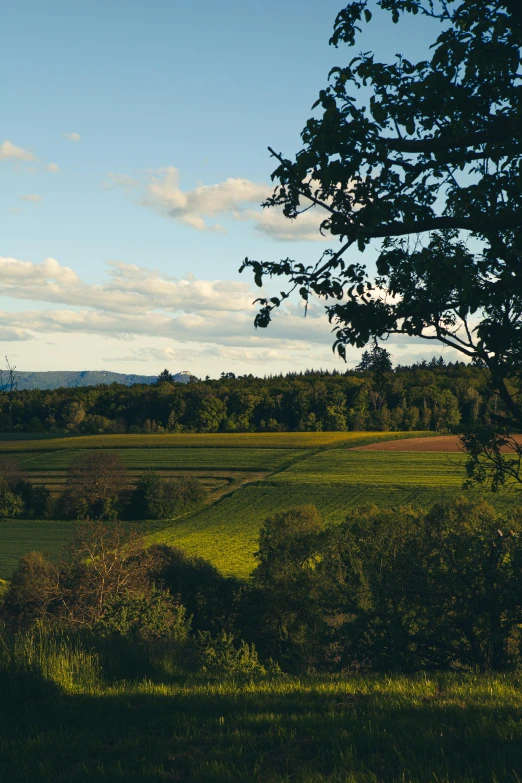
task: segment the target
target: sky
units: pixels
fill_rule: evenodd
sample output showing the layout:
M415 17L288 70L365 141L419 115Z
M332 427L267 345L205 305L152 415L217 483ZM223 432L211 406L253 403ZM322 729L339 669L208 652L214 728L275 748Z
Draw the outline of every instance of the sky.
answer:
M332 66L344 64L361 51L373 50L383 60L400 51L413 58L426 58L434 34L429 22L417 18L394 27L387 19L370 26L357 50L327 45L336 15L343 5L341 0L189 0L19 1L3 9L0 42L2 65L2 117L0 124L0 339L2 352L21 371L105 369L125 373L155 374L167 366L172 372L187 370L200 377L228 372L262 375L316 368L343 370L346 365L332 353L332 332L321 303L314 303L305 319L302 302L294 299L266 330L254 329L255 298L260 295L249 272L237 272L244 257L273 261L288 257L311 264L337 240L320 238L320 215L310 211L294 222L259 206L272 190L270 176L276 165L266 149L269 145L290 158L300 149L300 134ZM402 339L388 345L396 364L432 357L434 347ZM360 350L348 349L347 367L359 362Z

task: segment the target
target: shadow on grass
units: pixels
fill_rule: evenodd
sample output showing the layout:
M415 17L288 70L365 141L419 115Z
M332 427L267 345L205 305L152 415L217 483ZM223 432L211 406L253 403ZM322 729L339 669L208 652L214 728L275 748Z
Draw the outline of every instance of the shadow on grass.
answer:
M177 687L127 686L127 692L108 690L98 696L47 694L45 698L27 699L7 711L0 707L0 779L8 781L105 781L120 780L153 781L328 781L444 783L507 783L521 780L516 773L522 769L522 722L518 708L484 696L485 691L464 705L455 695L408 698L379 689L369 693L347 693L346 687L298 686L284 680L252 686L229 683Z

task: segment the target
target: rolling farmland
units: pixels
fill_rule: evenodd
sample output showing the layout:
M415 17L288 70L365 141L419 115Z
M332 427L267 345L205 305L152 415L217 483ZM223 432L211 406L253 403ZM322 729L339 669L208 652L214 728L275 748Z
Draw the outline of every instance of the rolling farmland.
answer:
M174 520L167 520L148 537L149 542L178 545L190 553L206 557L225 573L247 578L253 567L259 528L266 516L289 507L306 503L315 503L329 523L341 523L350 508L368 504L387 505L430 505L460 492L464 475L465 456L460 453L437 451L437 437L421 438L427 433L318 433L124 435L88 436L47 439L0 441L0 461L16 459L32 481L45 484L55 495L63 488L70 460L92 448L117 450L128 470L128 487L132 486L142 472L153 469L165 475L191 475L210 489L209 503L205 508ZM55 554L74 528L74 521L0 520L0 578L9 577L21 553L36 549ZM488 500L498 507L507 507L520 502L520 494L488 495ZM387 450L391 439L400 441L400 451ZM381 450L366 449L372 443L385 447ZM431 443L431 451L419 451Z

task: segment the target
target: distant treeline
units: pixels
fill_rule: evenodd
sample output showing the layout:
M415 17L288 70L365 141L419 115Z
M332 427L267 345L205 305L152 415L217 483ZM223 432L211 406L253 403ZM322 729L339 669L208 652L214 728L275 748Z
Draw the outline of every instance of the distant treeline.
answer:
M373 364L368 353L359 369L342 372L309 371L265 378L224 373L220 379L193 380L184 385L160 379L153 385L136 385L129 387L118 384L90 387L0 392L0 432L66 432L92 434L103 433L313 431L376 430L424 430L445 431L461 424L470 425L487 423L490 412L501 412L501 403L488 387L489 375L487 368L457 362L445 364L442 358L392 369Z

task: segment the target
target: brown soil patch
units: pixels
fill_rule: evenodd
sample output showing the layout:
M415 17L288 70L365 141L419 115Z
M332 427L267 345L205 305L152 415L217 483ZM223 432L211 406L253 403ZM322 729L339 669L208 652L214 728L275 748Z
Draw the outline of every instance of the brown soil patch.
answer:
M405 452L461 452L462 448L457 435L449 435L445 436L437 436L386 441L374 443L356 448L353 450L373 450L382 451ZM516 435L515 438L518 443L522 443L522 435Z

